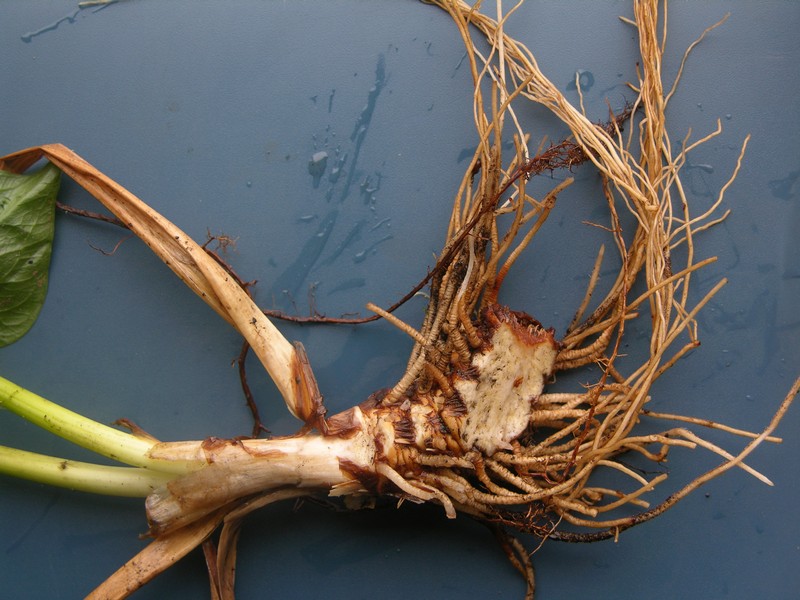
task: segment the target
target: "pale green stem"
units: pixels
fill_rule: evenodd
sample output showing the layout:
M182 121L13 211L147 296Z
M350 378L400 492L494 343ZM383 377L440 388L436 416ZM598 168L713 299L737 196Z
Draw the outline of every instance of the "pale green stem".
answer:
M158 443L154 440L134 435L99 423L47 400L5 379L0 376L0 408L5 408L19 416L44 429L75 444L117 461L137 467L146 467L166 473L185 473L198 467L197 463L164 459L154 459L149 456L150 450Z
M8 447L0 446L0 473L41 483L86 492L115 496L138 497L146 497L156 488L165 484L176 475L138 467L128 467L108 466L62 459Z

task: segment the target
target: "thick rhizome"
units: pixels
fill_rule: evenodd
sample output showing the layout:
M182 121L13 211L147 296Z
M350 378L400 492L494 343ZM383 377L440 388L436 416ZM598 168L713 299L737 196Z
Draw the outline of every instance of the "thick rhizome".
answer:
M226 264L132 194L61 145L42 146L10 155L0 161L2 169L21 172L45 157L91 192L243 337L269 373L292 413L304 423L296 436L161 443L137 428L127 433L92 422L4 380L0 381L0 404L65 438L132 466L100 467L9 449L0 451L0 467L6 472L69 487L116 494L145 496L152 543L92 593L95 598L125 597L195 547L205 543L214 597L232 598L236 544L242 517L274 501L317 495L342 499L345 506L361 506L378 497L438 504L449 518L464 513L485 522L499 532L529 532L543 539L590 541L609 537L656 516L704 482L735 466L766 480L742 461L759 443L768 440L798 389L797 382L769 424L758 434L725 428L751 440L735 457L685 426L724 427L698 419L647 411L651 387L678 359L698 345L696 314L724 284L722 280L698 301L690 304L690 285L695 272L714 260L695 255L695 235L725 216L717 211L739 168L738 162L711 208L693 215L679 178L688 153L721 130L672 148L664 114L677 82L665 90L660 69L667 15L652 1L636 0L634 9L641 56L639 81L630 86L635 100L602 123L593 123L544 76L529 49L504 34L504 23L514 10L495 19L460 1L431 2L448 12L463 39L474 84L474 114L478 143L455 197L445 245L418 290L427 285L429 304L418 330L394 317L393 308L367 307L415 339L404 377L342 413L328 416L302 345L288 342ZM605 250L600 247L586 292L567 331L561 336L525 312L502 304L501 287L513 264L547 220L569 178L538 199L527 191L530 178L559 169L567 171L581 162L591 162L602 177L609 243L618 254L619 273L599 299L594 295ZM724 462L652 507L645 498L667 475L648 476L629 467L620 456L632 452L659 464L672 448L700 446L721 456ZM533 150L515 115L514 104L529 101L544 105L568 126L571 137L558 144L543 143ZM620 364L620 346L631 320L649 321L649 349L640 365ZM547 393L547 386L556 375L594 364L595 381L569 393ZM535 586L528 551L508 533L501 533L514 563L527 579L531 597ZM628 482L612 489L594 481L596 470L619 472ZM642 433L637 425L645 417L672 423L663 431ZM513 143L512 157L503 158L508 140ZM475 38L488 40L487 52ZM206 541L219 528L215 544Z

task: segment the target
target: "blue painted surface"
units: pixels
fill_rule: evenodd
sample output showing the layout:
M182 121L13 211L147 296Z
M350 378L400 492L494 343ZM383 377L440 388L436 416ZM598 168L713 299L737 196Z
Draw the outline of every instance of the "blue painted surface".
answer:
M366 300L388 305L418 281L441 246L454 190L466 165L460 159L475 143L471 117L470 83L458 34L442 12L415 2L121 2L103 9L77 10L71 1L6 2L0 24L0 154L47 142L63 142L158 209L198 240L209 230L238 240L228 258L242 276L258 279L257 301L307 313L312 289L317 310L332 315L362 310ZM684 47L729 10L733 15L693 53L669 113L672 140L705 135L721 119L725 132L692 154L685 178L692 201L703 207L727 180L745 134L754 134L740 176L726 196L732 216L698 240L700 252L721 259L697 278L700 295L724 275L731 281L700 317L702 345L654 388L654 407L755 429L764 425L800 369L800 190L798 5L792 2L748 3L672 3L666 78L674 76ZM229 360L238 352L238 338L135 240L126 240L110 258L90 246L111 250L124 236L119 231L61 215L58 220L51 289L40 319L26 338L0 352L1 375L106 423L125 416L164 440L245 434L251 428ZM800 410L795 406L780 429L783 445L763 447L749 462L776 482L771 489L738 471L712 483L664 516L611 542L587 546L547 544L535 555L540 600L575 598L793 598L800 586L800 522L795 513L800 489ZM272 507L249 520L241 544L238 597L521 598L524 586L485 530L464 518L449 523L435 507L339 514L309 505ZM136 535L146 529L141 501L97 498L4 478L0 490L0 588L7 597L74 598L86 593L143 545ZM508 24L508 31L528 44L546 73L577 101L574 78L578 71L588 113L599 120L632 96L623 83L635 76L636 45L633 31L615 18L631 12L627 2L528 2ZM579 169L550 221L506 282L503 300L562 331L575 309L602 233L581 223L599 217L597 179L591 169ZM411 343L386 324L363 327L283 328L288 337L304 342L330 410L344 409L400 376ZM194 598L207 596L202 559L194 554L139 593L138 598ZM0 413L1 443L85 460L89 455ZM295 426L272 387L251 366L251 383L273 431L290 432ZM675 452L668 465L674 487L718 462L700 451ZM563 129L538 106L519 109L534 138L563 136ZM63 200L94 209L91 198L65 181ZM308 165L318 151L329 158L316 186ZM420 298L403 309L401 317L417 323L425 306ZM735 449L740 442L712 433L711 438Z

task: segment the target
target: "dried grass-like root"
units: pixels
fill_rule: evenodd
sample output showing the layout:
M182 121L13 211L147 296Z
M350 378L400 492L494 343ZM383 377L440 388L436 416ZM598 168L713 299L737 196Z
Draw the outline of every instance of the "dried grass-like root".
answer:
M535 593L535 573L530 554L521 542L501 527L495 525L490 527L512 565L518 570L525 580L527 588L525 596L525 600L533 600Z
M240 519L249 511L271 501L324 491L333 496L385 495L441 505L449 518L461 511L489 523L566 541L591 541L610 537L660 514L697 487L736 466L766 481L743 460L772 434L800 388L799 378L768 426L735 455L681 427L646 436L636 432L655 381L697 343L696 314L724 284L722 280L698 302L691 304L689 290L693 273L712 261L695 259L694 235L718 220L715 213L740 166L742 158L710 210L692 216L679 176L688 152L709 136L672 152L663 112L676 84L665 95L660 70L667 24L656 0L634 0L634 14L642 59L634 106L640 115L626 140L616 118L606 128L588 121L582 107L573 107L540 70L530 50L504 33L503 24L513 10L494 19L459 0L435 0L452 18L464 42L474 85L474 117L479 143L454 200L447 241L430 279L430 303L419 331L374 306L370 308L408 333L416 341L405 374L388 393L377 393L357 407L326 419L314 378L301 347L292 346L272 326L228 272L163 217L62 146L45 146L7 157L0 165L20 171L44 154L93 193L162 257L196 293L245 335L279 387L293 413L320 431L290 438L201 444L157 444L154 450L205 458L210 465L170 482L147 498L154 542L97 590L93 597L121 597L167 567L224 522L217 550L206 544L215 598L231 597ZM549 169L571 166L582 160L590 160L602 176L609 230L622 266L610 289L587 316L602 259L599 254L586 293L564 339L560 343L532 317L496 304L505 276L552 211L559 187L540 202L526 194L527 178ZM621 454L633 451L658 464L674 448L702 447L723 457L723 462L659 504L631 516L615 517L617 509L640 510L649 506L646 497L667 475L645 476L621 463ZM572 130L572 139L532 158L511 103L525 99L545 105ZM628 372L615 364L628 321L648 312L650 328L649 357ZM574 369L593 361L600 366L600 375L578 393L545 395L544 386L556 370ZM535 589L530 557L518 541L500 534L511 560L527 579L529 598ZM624 476L624 490L592 484L592 475L601 468ZM514 155L505 165L502 150L507 127L514 130ZM471 37L476 30L492 45L488 57L477 50ZM635 222L634 231L623 231L621 215L627 212ZM673 264L672 251L682 245L683 264ZM596 532L561 531L561 522ZM677 421L723 428L684 416ZM632 298L631 291L641 281L646 291Z
M768 425L736 455L698 477L670 496L661 503L650 510L628 517L601 522L572 519L573 523L582 527L602 530L591 532L552 531L548 537L555 540L571 542L593 542L608 539L616 539L622 531L650 520L662 514L678 502L701 486L737 466L748 456L764 441L769 438L776 428L800 391L800 377L794 383ZM528 530L533 533L541 533L541 527L533 526Z
M456 512L451 499L439 489L421 484L414 483L405 478L385 463L380 463L376 465L376 472L395 484L400 490L406 494L405 498L409 498L415 501L426 501L437 500L443 505L446 514L448 518L456 518Z
M741 165L746 139L734 171L711 207L699 215L691 215L679 174L689 151L719 133L720 129L693 143L686 139L678 152L673 154L663 112L677 85L677 79L665 94L660 71L666 36L666 16L654 0L635 0L634 10L642 60L632 111L642 115L626 141L617 125L604 129L588 121L582 108L574 108L540 70L529 50L503 33L504 14L493 19L462 1L433 1L452 16L465 43L476 84L474 117L482 141L455 201L449 237L456 241L465 223L477 224L476 214L483 218L487 192L514 187L504 205L494 212L495 223L481 222L488 244L469 255L471 273L475 255L487 265L472 298L484 291L484 301L495 301L506 272L536 231L526 235L499 270L500 256L510 250L524 218L520 218L525 189L513 181L514 168L500 168L498 140L503 126L502 101L521 96L546 106L571 129L577 150L594 163L603 178L612 236L623 266L607 294L586 317L597 282L603 251L598 255L584 298L563 340L555 368L568 371L593 362L600 365L603 373L587 392L549 403L546 395L539 398L531 414L530 435L520 437L512 452L503 449L488 460L476 461L474 474L465 473L458 492L469 499L499 508L512 502L544 502L548 509L533 512L539 521L533 524L518 513L502 513L502 522L532 531L545 531L540 521L555 512L555 519L590 527L607 528L609 521L598 515L629 505L641 508L647 504L641 497L666 478L661 474L648 482L616 460L618 455L632 450L655 462L663 461L670 447L704 447L743 467L740 459L684 429L648 436L635 435L634 428L642 415L653 383L697 344L696 314L725 283L723 279L700 301L691 306L689 292L692 274L715 259L695 259L694 236L721 219L714 216ZM651 321L650 357L628 374L622 373L615 365L626 322L647 310ZM596 468L616 470L630 477L637 487L628 493L588 485L589 477ZM488 58L475 49L469 29L478 30L493 46ZM633 215L636 229L625 234L620 224L623 211ZM487 101L477 83L485 76L491 79L493 94ZM507 233L499 237L497 221L503 215L513 216ZM672 250L683 245L686 249L683 265L673 264ZM634 299L628 294L638 280L643 280L647 291ZM526 158L519 143L511 165L524 166ZM481 180L475 182L475 165L481 165ZM514 139L526 140L524 132ZM471 289L464 281L460 289ZM607 496L612 501L599 504Z

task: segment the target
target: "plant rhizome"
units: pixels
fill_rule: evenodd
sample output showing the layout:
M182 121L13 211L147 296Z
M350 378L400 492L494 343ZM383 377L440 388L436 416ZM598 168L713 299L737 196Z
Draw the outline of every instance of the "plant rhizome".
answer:
M412 336L415 343L402 379L342 413L328 417L302 345L289 343L251 299L245 286L221 261L132 194L61 145L44 146L9 155L0 166L20 173L44 156L97 197L122 223L147 243L194 291L240 332L271 375L291 412L305 424L298 435L281 438L160 442L135 429L130 434L95 424L4 381L1 404L37 423L133 467L98 467L16 451L16 468L2 467L13 474L96 491L145 495L152 542L91 594L95 598L125 597L201 543L206 550L214 598L232 598L236 543L242 518L256 508L284 499L318 495L341 498L348 507L382 496L439 504L449 518L463 512L495 528L533 596L534 580L528 551L508 532L527 532L545 539L588 541L616 536L625 529L656 516L704 482L735 466L764 479L742 460L771 435L799 387L797 382L767 427L758 434L725 428L750 440L735 457L685 426L723 427L703 420L646 411L652 384L698 343L695 315L724 284L721 280L708 294L691 304L690 283L695 272L714 260L696 258L695 235L726 216L718 211L739 164L711 207L695 215L679 181L686 154L721 130L673 148L666 131L665 110L676 88L665 89L660 71L667 16L655 0L635 0L633 25L640 39L639 81L630 86L636 99L602 125L591 122L542 74L530 50L504 33L505 14L491 17L458 0L434 0L452 19L464 42L474 85L474 120L479 142L455 196L446 242L434 267L415 291L428 284L430 300L421 327L416 330L379 306L368 307ZM540 199L527 191L530 178L590 161L602 177L609 239L618 254L619 272L602 299L593 296L604 253L601 248L583 301L565 335L560 338L525 312L502 305L499 292L511 267L546 221L569 177ZM723 463L652 507L644 500L666 477L665 472L651 477L626 465L620 456L632 452L659 464L673 447L705 448L723 457ZM528 101L548 107L572 132L567 140L530 151L528 135L520 129L513 106ZM649 353L635 368L617 363L628 322L649 319ZM582 368L594 365L595 381L569 393L546 393L546 386L556 373ZM629 482L610 489L594 482L595 470L614 470ZM637 425L643 416L672 423L659 433L641 433ZM514 150L510 159L502 154L509 140Z

